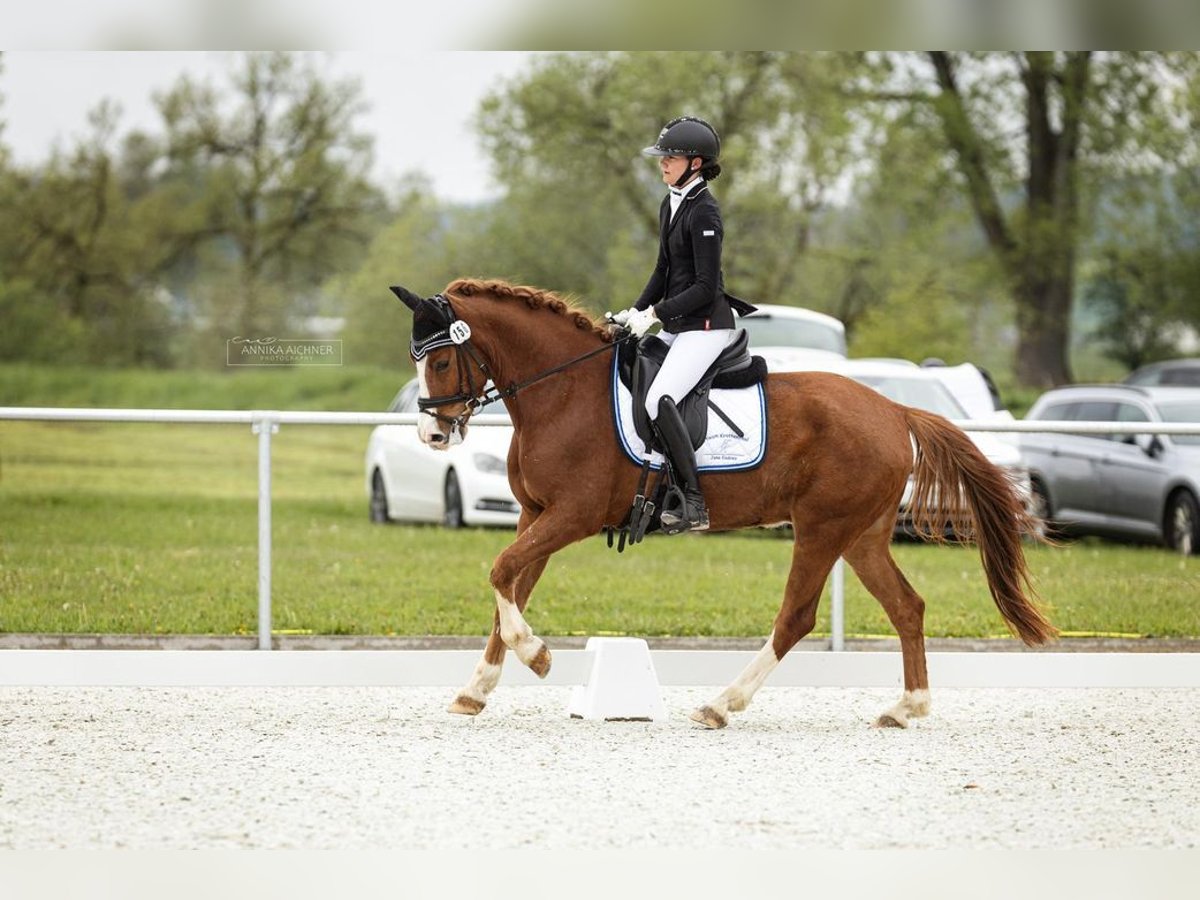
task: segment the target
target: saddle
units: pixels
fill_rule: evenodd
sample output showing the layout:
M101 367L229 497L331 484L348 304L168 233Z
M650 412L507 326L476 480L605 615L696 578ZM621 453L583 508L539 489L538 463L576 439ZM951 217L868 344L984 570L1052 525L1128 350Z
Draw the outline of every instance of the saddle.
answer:
M750 387L764 380L767 373L765 359L750 354L748 332L739 330L737 339L721 353L686 398L675 398L693 447L697 449L703 444L707 433L709 410L713 408L730 426L734 425L710 399L711 389L733 389ZM647 335L637 343L629 342L620 346L618 361L619 377L632 394L634 423L637 434L648 447L658 445L645 407L645 399L651 385L666 357L669 346L657 336Z

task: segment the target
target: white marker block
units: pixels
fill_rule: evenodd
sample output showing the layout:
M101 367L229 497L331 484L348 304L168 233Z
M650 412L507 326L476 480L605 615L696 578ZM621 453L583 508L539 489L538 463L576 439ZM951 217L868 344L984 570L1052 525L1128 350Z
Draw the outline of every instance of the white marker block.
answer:
M664 719L666 714L656 673L647 643L644 639L591 637L585 647L593 656L593 664L585 684L574 687L567 711L571 717L593 720L645 720Z

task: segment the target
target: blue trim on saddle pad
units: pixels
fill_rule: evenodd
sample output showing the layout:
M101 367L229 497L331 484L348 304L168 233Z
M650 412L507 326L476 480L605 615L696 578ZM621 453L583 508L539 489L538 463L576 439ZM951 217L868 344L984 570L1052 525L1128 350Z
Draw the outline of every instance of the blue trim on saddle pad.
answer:
M701 472L723 472L746 471L756 468L761 465L765 457L768 443L768 426L766 414L764 383L760 382L752 387L757 391L758 411L762 428L762 438L758 454L754 459L743 462L723 464L698 465L697 470ZM643 457L635 452L624 429L620 414L621 386L618 354L614 354L612 366L611 413L618 442L628 459L640 467L645 461ZM715 390L714 402L728 390ZM715 412L709 410L710 422L714 418L720 421ZM650 466L656 471L663 467L659 464Z

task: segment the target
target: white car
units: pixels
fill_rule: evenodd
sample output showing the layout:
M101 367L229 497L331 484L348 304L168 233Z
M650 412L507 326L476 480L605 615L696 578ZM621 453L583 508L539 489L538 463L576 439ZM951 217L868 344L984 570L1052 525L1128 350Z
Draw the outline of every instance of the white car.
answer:
M973 418L946 386L942 377L945 368L923 367L901 360L842 360L806 367L811 371L827 371L845 376L871 387L896 402L935 413L952 420L965 420ZM982 432L968 432L969 436L986 458L1009 474L1024 499L1027 509L1034 510L1028 468L1019 448L1013 441L994 433ZM910 497L911 479L901 502L902 519Z
M415 425L380 425L372 431L365 457L366 484L371 522L399 521L440 523L453 528L478 525L516 526L520 509L507 480L507 457L513 429L504 405L496 402L479 415L510 422L498 425L471 424L468 441L437 451L420 442ZM419 385L414 378L400 390L387 411L416 414Z
M803 308L769 304L757 304L757 313L736 319L736 326L748 332L751 352L764 358L770 371L796 371L816 367L826 362L845 359L847 347L844 324L835 317Z
M968 414L969 419L977 421L1015 421L1012 413L1004 407L994 382L986 371L971 363L964 363L951 367L938 360L928 360L921 363L920 368L930 372L946 387ZM914 365L904 360L905 365Z

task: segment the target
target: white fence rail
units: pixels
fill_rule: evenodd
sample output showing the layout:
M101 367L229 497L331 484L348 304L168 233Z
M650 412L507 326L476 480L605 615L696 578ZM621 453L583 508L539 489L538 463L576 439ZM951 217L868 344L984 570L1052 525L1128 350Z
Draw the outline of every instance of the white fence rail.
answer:
M0 686L155 686L269 686L292 687L313 686L460 687L478 662L481 650L357 650L350 652L280 652L265 654L250 650L21 650L0 650ZM1185 652L1157 653L1089 652L1014 653L928 652L928 676L938 687L1091 688L1200 688L1200 654ZM903 671L899 651L833 654L796 648L771 672L770 686L903 688ZM659 686L729 685L757 655L756 651L692 650L649 650ZM594 651L556 648L551 673L542 681L523 665L505 665L500 684L512 686L574 686L587 684L593 675Z
M102 409L23 407L0 407L0 420L194 424L249 424L258 438L258 646L260 650L271 650L272 609L271 604L271 439L281 425L416 425L420 414L397 413L141 409ZM953 423L970 432L1047 433L1137 435L1141 434L1200 435L1200 423L1171 423L986 421L960 420ZM832 574L831 599L831 650L844 650L844 567L840 559ZM504 416L482 414L472 417L472 425L485 427L510 424Z

